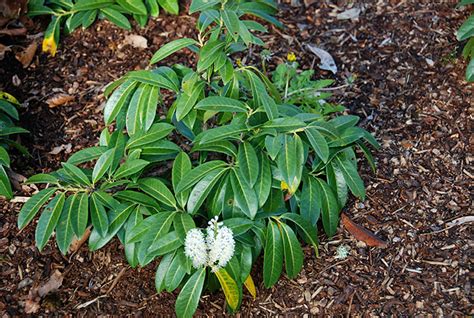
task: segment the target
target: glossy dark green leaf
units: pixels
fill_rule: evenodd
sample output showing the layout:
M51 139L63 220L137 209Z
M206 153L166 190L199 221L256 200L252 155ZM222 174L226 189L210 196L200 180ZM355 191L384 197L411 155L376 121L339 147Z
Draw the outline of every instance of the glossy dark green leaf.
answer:
M294 232L289 226L284 223L279 223L280 227L283 244L284 257L285 263L285 267L288 278L292 279L296 278L300 271L303 265L304 256L299 242Z
M257 181L259 174L259 162L255 150L252 145L248 142L244 142L239 146L238 157L238 167L240 175L250 184L250 187L253 187Z
M277 224L270 220L268 223L266 234L266 240L264 250L263 278L265 287L269 288L275 284L278 280L281 274L283 267L283 242L280 231Z
M107 171L111 166L113 162L115 149L109 149L100 156L95 165L92 174L92 181L94 184L101 178L102 178Z
M94 192L90 197L89 208L90 206L91 221L93 226L98 232L102 237L106 235L109 227L108 219L106 211L98 196Z
M175 192L179 193L186 190L190 188L202 179L206 175L212 171L218 169L222 169L228 164L223 161L219 160L213 160L215 161L210 161L200 165L193 169L187 173L185 178L180 180L178 184L175 189Z
M52 234L57 224L62 211L65 200L65 193L60 193L50 201L43 211L40 217L36 228L35 235L36 246L40 251L44 248Z
M234 237L245 233L253 227L254 223L255 222L246 218L241 218L237 217L235 218L230 218L226 219L223 221L224 225L231 229L233 233Z
M89 199L87 194L83 193L78 193L73 203L74 205L74 214L71 221L74 232L77 237L82 237L88 224L89 212Z
M73 196L69 196L66 200L57 225L56 232L56 238L57 244L62 254L65 255L67 254L69 247L74 237L74 231L72 225L72 220L76 212L74 209L74 202L78 196L74 195Z
M234 172L230 174L230 178L236 204L241 209L243 213L251 219L254 219L257 212L258 206L258 201L257 196L254 189L252 189L249 183L245 180L237 173Z
M318 200L319 198L316 192L318 189L316 184L315 186L315 182L314 178L308 177L303 184L300 201L300 215L308 221L314 226L315 226L320 216L321 210L321 202Z
M225 154L229 156L236 157L237 157L237 150L233 143L229 141L217 141L219 142L215 142L208 144L201 145L199 144L193 146L192 151L200 151L200 152L204 151L217 152Z
M110 125L117 116L128 101L131 97L137 85L137 82L132 80L127 80L116 89L107 101L104 108L104 118L106 125Z
M90 147L81 150L73 154L67 161L67 163L74 165L94 160L100 157L103 153L107 151L107 147Z
M13 198L13 193L8 175L2 165L0 165L0 196L4 196L7 200Z
M327 162L329 155L329 149L328 144L326 140L320 132L316 129L311 127L308 127L305 129L305 133L312 147L316 153L323 162Z
M272 183L272 175L269 158L267 156L264 152L261 152L260 157L261 168L259 174L257 181L254 187L257 195L259 204L257 205L262 208L269 197Z
M122 165L118 168L114 174L114 178L116 179L120 179L128 177L137 173L143 170L149 163L150 162L140 159L135 159L131 160L128 160Z
M80 184L88 186L91 185L91 182L85 173L79 168L73 165L66 162L67 163L62 163L62 165L65 170L74 181Z
M211 171L204 176L193 188L189 196L187 206L187 211L191 214L195 214L199 209L211 191L214 187L214 185L218 182L225 172L227 170L220 168L222 169L216 169Z
M334 158L335 163L342 173L347 184L349 188L354 195L362 200L366 199L365 198L365 187L363 181L359 175L357 169L356 163L351 162L350 160L340 155L339 155Z
M301 216L297 214L293 213L285 213L280 216L283 219L291 221L293 223L304 233L305 239L308 243L312 244L315 250L316 252L318 248L318 243L317 230L316 226L314 226L304 218Z
M166 275L169 271L169 267L175 256L176 252L172 252L163 256L163 257L160 261L158 266L157 267L155 277L155 287L158 293L162 292L165 288L165 279Z
M184 213L177 213L174 218L173 222L174 228L177 233L180 240L183 244L186 237L187 232L191 229L195 228L196 227L193 219L190 214Z
M148 195L143 193L131 190L124 190L116 193L115 196L116 199L127 201L133 203L140 204L147 207L155 208L159 209L159 205L158 203L155 199Z
M295 193L298 188L301 181L302 174L302 170L304 163L304 151L302 141L298 135L285 135L282 148L279 153L277 159L277 165L279 170L282 176L283 180L288 186L288 190L291 194Z
M172 193L168 188L163 182L156 178L146 178L144 179L140 179L138 183L140 189L144 192L157 200L162 203L170 207L176 207L176 201Z
M196 41L192 39L186 38L181 38L165 44L165 45L161 46L159 50L154 54L150 61L150 64L154 64L173 54L178 51L188 46L196 44Z
M218 96L212 96L201 100L196 104L195 108L201 110L220 112L233 112L238 113L243 112L247 112L247 108L245 104L238 100L226 97Z
M340 208L346 205L348 197L348 191L347 184L345 180L344 176L336 163L332 162L326 166L326 173L327 181L328 185L332 188L338 200Z
M129 149L133 149L142 148L143 146L152 144L159 140L160 140L167 136L175 127L167 123L158 123L152 125L148 132L136 134L128 140L126 148Z
M240 134L248 130L244 125L236 124L227 125L207 130L201 133L196 137L195 142L201 144L208 144L223 140L233 140L240 139Z
M315 184L317 189L318 201L321 202L321 211L322 217L323 227L327 235L331 237L336 233L339 220L339 205L337 200L332 190L326 182L318 178L314 178L316 182Z
M176 194L176 198L180 206L184 208L186 204L189 193L189 191L181 191L179 194L177 191L177 187L179 183L183 178L187 177L188 172L192 169L192 165L188 155L184 152L180 152L176 157L173 163L172 174L172 182L173 188Z
M151 92L153 86L145 84L140 84L136 89L133 94L128 107L126 115L126 123L127 133L132 136L141 131L145 131L144 127L144 123L142 122L143 114L149 100Z
M40 191L36 194L31 197L23 206L20 211L18 217L17 225L20 230L27 226L29 223L36 215L40 209L53 194L58 188L48 188Z
M198 306L201 295L203 288L206 275L206 268L201 268L196 271L188 280L181 290L176 300L175 307L177 316L180 318L192 318Z
M100 10L103 15L110 21L119 27L124 29L129 30L131 29L131 25L126 16L119 12L119 11L112 8L107 7L105 8L101 8Z
M181 241L177 232L175 230L164 235L153 242L150 246L148 250L149 253L155 256L158 256L166 254L178 248L184 244Z

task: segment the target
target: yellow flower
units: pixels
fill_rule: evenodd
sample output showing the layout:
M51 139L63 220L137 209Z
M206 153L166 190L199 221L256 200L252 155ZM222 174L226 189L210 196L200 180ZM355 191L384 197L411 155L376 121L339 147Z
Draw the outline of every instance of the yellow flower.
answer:
M45 52L50 52L51 56L55 56L57 49L57 45L54 39L54 35L52 34L51 36L47 37L44 38L42 45L42 51Z
M240 58L237 58L236 60L236 64L238 67L242 67L242 62Z
M287 61L290 62L295 62L296 60L296 56L293 52L289 52L287 55Z
M281 184L281 190L289 190L289 188L288 184L284 181L282 179Z

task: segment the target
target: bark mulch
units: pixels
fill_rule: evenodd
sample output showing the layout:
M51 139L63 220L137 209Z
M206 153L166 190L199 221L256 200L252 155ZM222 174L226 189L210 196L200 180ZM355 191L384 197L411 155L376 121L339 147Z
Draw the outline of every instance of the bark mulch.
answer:
M245 295L240 315L270 315L367 316L378 315L415 316L465 316L474 314L472 295L472 266L473 226L461 218L472 214L473 154L472 119L474 108L473 85L465 82L463 78L465 63L460 56L461 46L453 34L468 14L468 10L455 10L456 1L357 1L317 2L308 7L293 7L283 4L279 19L289 27L283 30L272 29L265 39L273 53L272 64L280 62L290 50L295 52L302 67L315 69L317 78L334 78L339 89L335 90L333 100L346 106L348 113L360 115L362 126L375 134L383 147L374 156L379 167L374 175L365 161L360 163L369 196L364 202L351 201L345 211L355 222L366 227L388 242L387 248L370 248L354 239L342 226L333 238L321 237L320 257L316 258L307 248L304 270L293 282L284 278L270 290L264 289L260 274L254 273L259 295L255 300ZM32 133L20 140L32 153L31 159L15 155L13 167L18 174L25 176L54 169L73 152L96 143L102 126L101 109L104 85L130 70L145 68L152 54L163 43L173 38L193 35L195 17L162 16L145 28L126 32L105 22L96 23L92 28L63 37L57 57L51 58L39 54L27 69L23 69L9 51L0 64L0 88L16 95L28 107L23 111L22 125ZM169 315L173 313L176 294L164 293L157 295L153 285L156 262L144 268L131 269L124 260L122 247L115 241L96 253L89 253L85 244L72 256L62 257L54 244L49 244L42 254L34 248L34 227L30 226L21 232L16 229L16 214L22 204L0 202L0 313L5 317L24 315L32 288L44 285L57 270L63 274L62 287L39 302L38 315ZM319 60L305 48L310 43L325 49L334 57L339 70L335 76L317 68ZM203 296L198 311L198 315L220 315L224 313L224 299L220 294ZM148 39L148 49L135 49L122 43L127 34L139 34ZM74 101L51 109L44 101L60 93L71 95ZM337 14L353 7L362 8L358 20L339 20ZM170 62L194 63L194 57L187 51L172 58ZM16 191L19 197L31 195L31 188L21 187ZM346 258L337 258L341 246L349 252ZM256 60L257 50L246 58L248 64ZM355 79L353 84L345 85L349 77Z

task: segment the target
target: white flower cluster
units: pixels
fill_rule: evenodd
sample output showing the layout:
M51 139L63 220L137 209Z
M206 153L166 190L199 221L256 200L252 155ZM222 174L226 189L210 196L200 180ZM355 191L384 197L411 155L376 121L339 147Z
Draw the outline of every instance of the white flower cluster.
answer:
M206 238L201 229L195 228L188 231L185 240L185 255L191 259L194 267L197 268L204 266L209 266L214 271L226 266L234 254L235 243L232 230L225 226L222 226L222 222L217 222L217 216L208 222L210 223L206 230Z

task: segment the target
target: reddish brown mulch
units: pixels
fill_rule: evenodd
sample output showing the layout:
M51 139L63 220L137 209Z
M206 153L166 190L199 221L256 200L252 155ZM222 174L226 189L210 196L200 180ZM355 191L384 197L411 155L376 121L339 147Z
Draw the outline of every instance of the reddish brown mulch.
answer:
M473 86L463 81L465 63L460 58L460 47L453 34L469 12L453 9L456 4L413 1L354 2L364 8L358 21L336 19L336 14L350 7L339 1L339 8L318 2L306 9L283 7L280 16L289 29L272 31L266 38L277 62L290 50L296 52L303 68L315 67L317 77L333 77L317 69L318 60L305 49L305 43L313 43L324 48L333 55L339 68L336 85L342 85L351 74L356 77L354 85L335 91L334 99L362 118L362 125L375 134L383 148L375 154L378 165L377 174L371 174L365 161L361 165L368 190L368 199L364 202L352 202L345 211L354 220L375 232L389 243L386 249L369 248L358 242L342 228L334 238L321 237L320 257L316 258L307 250L304 270L294 282L284 278L270 290L264 289L260 276L256 273L259 294L256 301L245 295L241 315L328 315L465 316L474 314L471 290L473 231L469 223L443 230L448 222L472 213L473 156L472 119L474 107ZM63 38L58 55L54 59L39 55L29 69L23 70L10 55L0 62L0 87L17 95L29 107L23 113L22 124L33 133L22 141L32 153L32 159L16 157L14 164L16 172L28 176L35 172L56 168L72 152L95 143L102 124L100 104L105 100L101 94L104 85L129 70L144 68L152 53L164 42L172 38L193 34L194 18L163 16L144 30L123 31L101 21L92 28ZM57 268L65 274L62 287L41 302L40 312L44 314L94 316L101 314L142 315L173 314L175 295L164 293L157 296L154 287L155 262L143 269L130 269L126 263L121 246L115 241L98 252L90 253L85 246L69 259L61 256L52 243L40 254L34 246L34 227L30 226L19 234L16 226L16 214L20 205L3 202L0 214L0 312L9 316L24 315L24 303L31 288L45 283ZM198 314L223 314L224 303L221 294L203 297ZM150 42L147 51L119 45L128 33L142 34ZM71 105L50 109L44 101L60 91L76 97ZM349 248L349 257L336 260L336 250L341 244ZM169 62L191 63L194 59L187 51ZM57 146L72 144L56 155L48 154ZM11 78L16 74L23 84L14 87ZM116 277L125 267L125 272L107 294ZM76 308L103 295L107 295L81 309ZM17 196L30 195L18 191Z

